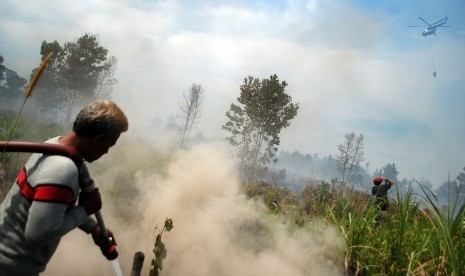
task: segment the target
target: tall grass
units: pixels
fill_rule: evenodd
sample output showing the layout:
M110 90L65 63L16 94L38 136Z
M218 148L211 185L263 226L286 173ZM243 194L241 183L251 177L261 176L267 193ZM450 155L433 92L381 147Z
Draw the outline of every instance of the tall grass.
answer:
M433 193L416 181L412 181L409 185L418 185L422 188L423 194L414 194L409 186L406 193L401 193L396 189L391 190L391 205L387 211L380 211L374 204L373 198L367 194L352 190L333 189L325 190L331 194L325 194L325 200L321 199L320 187L307 187L302 193L299 207L282 205L287 201L281 198L280 210L284 213L289 214L293 209L295 213L305 214L303 226L311 220L322 220L338 226L346 242L345 257L339 261L344 264L348 275L465 275L465 263L464 228L465 208L458 205L457 197L448 203L447 208L442 208ZM259 193L266 195L271 186L262 187ZM382 216L380 221L375 220L378 216ZM271 213L277 210L270 208ZM249 191L254 190L249 187Z
M435 265L439 273L440 272L449 275L465 275L465 257L464 228L465 210L464 205L458 206L458 193L453 199L449 199L449 203L443 208L433 193L428 189L422 186L419 186L423 189L425 204L427 205L427 209L430 215L428 217L436 235L434 239L431 248L435 250L436 260ZM452 185L450 181L448 185Z
M43 60L31 79L31 80L27 89L25 95L23 102L18 113L15 118L14 122L11 128L9 136L5 139L8 143L12 137L13 133L15 132L18 121L28 99L32 94L34 88L39 79L46 67L48 63L52 56L52 52L50 52ZM3 153L5 152L3 149Z
M28 128L22 128L18 130L17 127L20 120L20 116L23 110L28 99L32 94L33 90L41 75L45 69L52 56L51 51L43 60L40 65L35 72L30 82L25 94L24 100L18 112L13 120L9 117L13 114L4 113L6 114L0 114L0 140L5 140L7 143L12 139L23 136L23 132ZM10 162L14 154L6 153L5 148L2 148L0 158L0 199L2 200L4 196L4 191L10 188L9 187L7 189L3 183L5 181L11 180L9 174L12 170ZM18 167L20 158L17 158L15 166Z

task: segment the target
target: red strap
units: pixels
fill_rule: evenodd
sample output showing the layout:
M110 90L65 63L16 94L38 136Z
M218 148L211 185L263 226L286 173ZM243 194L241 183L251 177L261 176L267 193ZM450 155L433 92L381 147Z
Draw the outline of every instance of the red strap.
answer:
M23 197L30 201L37 200L37 201L54 202L64 203L70 205L74 205L76 201L72 201L73 193L69 188L57 185L42 185L32 188L27 181L27 176L24 167L20 172L17 179L17 184L19 185L20 191Z
M30 201L32 201L33 200L34 192L27 182L27 178L25 168L22 168L17 178L17 183L20 189L20 193L23 194L21 195Z

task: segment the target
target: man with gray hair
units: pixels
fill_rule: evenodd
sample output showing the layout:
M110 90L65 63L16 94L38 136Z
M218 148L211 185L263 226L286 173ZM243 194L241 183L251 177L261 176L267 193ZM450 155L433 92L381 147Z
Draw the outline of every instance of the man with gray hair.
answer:
M36 275L45 270L47 264L54 253L62 237L70 231L78 227L93 237L94 241L101 249L108 246L108 241L101 238L99 224L89 216L101 210L102 205L101 198L98 188L88 191L84 189L83 182L92 181L85 164L78 164L68 157L57 155L50 155L34 152L19 174L15 183L0 206L0 276L31 275ZM114 102L105 100L96 100L81 110L75 119L72 131L63 136L53 138L45 142L75 148L82 161L93 162L108 152L111 147L115 145L121 133L128 130L128 121L124 113ZM112 238L112 233L108 231Z

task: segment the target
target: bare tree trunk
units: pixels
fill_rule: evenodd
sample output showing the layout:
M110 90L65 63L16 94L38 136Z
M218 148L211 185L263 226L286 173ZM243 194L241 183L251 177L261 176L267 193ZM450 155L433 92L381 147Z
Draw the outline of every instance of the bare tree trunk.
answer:
M132 269L130 276L140 276L143 265L144 260L145 258L145 256L142 251L141 253L140 251L135 253L134 258Z
M257 131L257 136L255 139L255 141L253 141L254 145L252 149L252 158L250 166L249 174L248 178L250 178L250 174L255 173L258 157L260 153L263 137L262 128L259 128Z
M200 84L196 84L194 83L189 90L188 93L184 94L184 101L182 105L180 105L181 110L184 121L183 134L181 143L181 147L185 147L186 145L193 127L196 122L200 117L200 111L201 105L203 101L203 94L204 92Z
M345 135L345 143L338 146L338 150L340 151L339 162L342 172L342 186L349 182L353 169L358 166L360 162L364 160L363 153L364 155L363 148L364 148L363 141L363 135L356 136L354 132Z

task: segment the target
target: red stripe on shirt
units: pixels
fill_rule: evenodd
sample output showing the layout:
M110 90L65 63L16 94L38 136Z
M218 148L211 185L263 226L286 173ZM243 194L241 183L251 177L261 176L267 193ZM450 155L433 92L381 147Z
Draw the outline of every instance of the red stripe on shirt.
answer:
M24 167L20 172L17 179L17 183L20 189L20 194L28 200L31 201L33 200L51 202L58 202L68 204L70 208L75 205L75 200L72 200L73 192L69 188L61 186L55 185L42 185L32 188L27 181L27 176Z
M39 185L41 186L37 186L34 190L34 195L33 200L43 201L58 202L66 203L67 204L72 200L73 192L69 189L65 187L54 185Z

